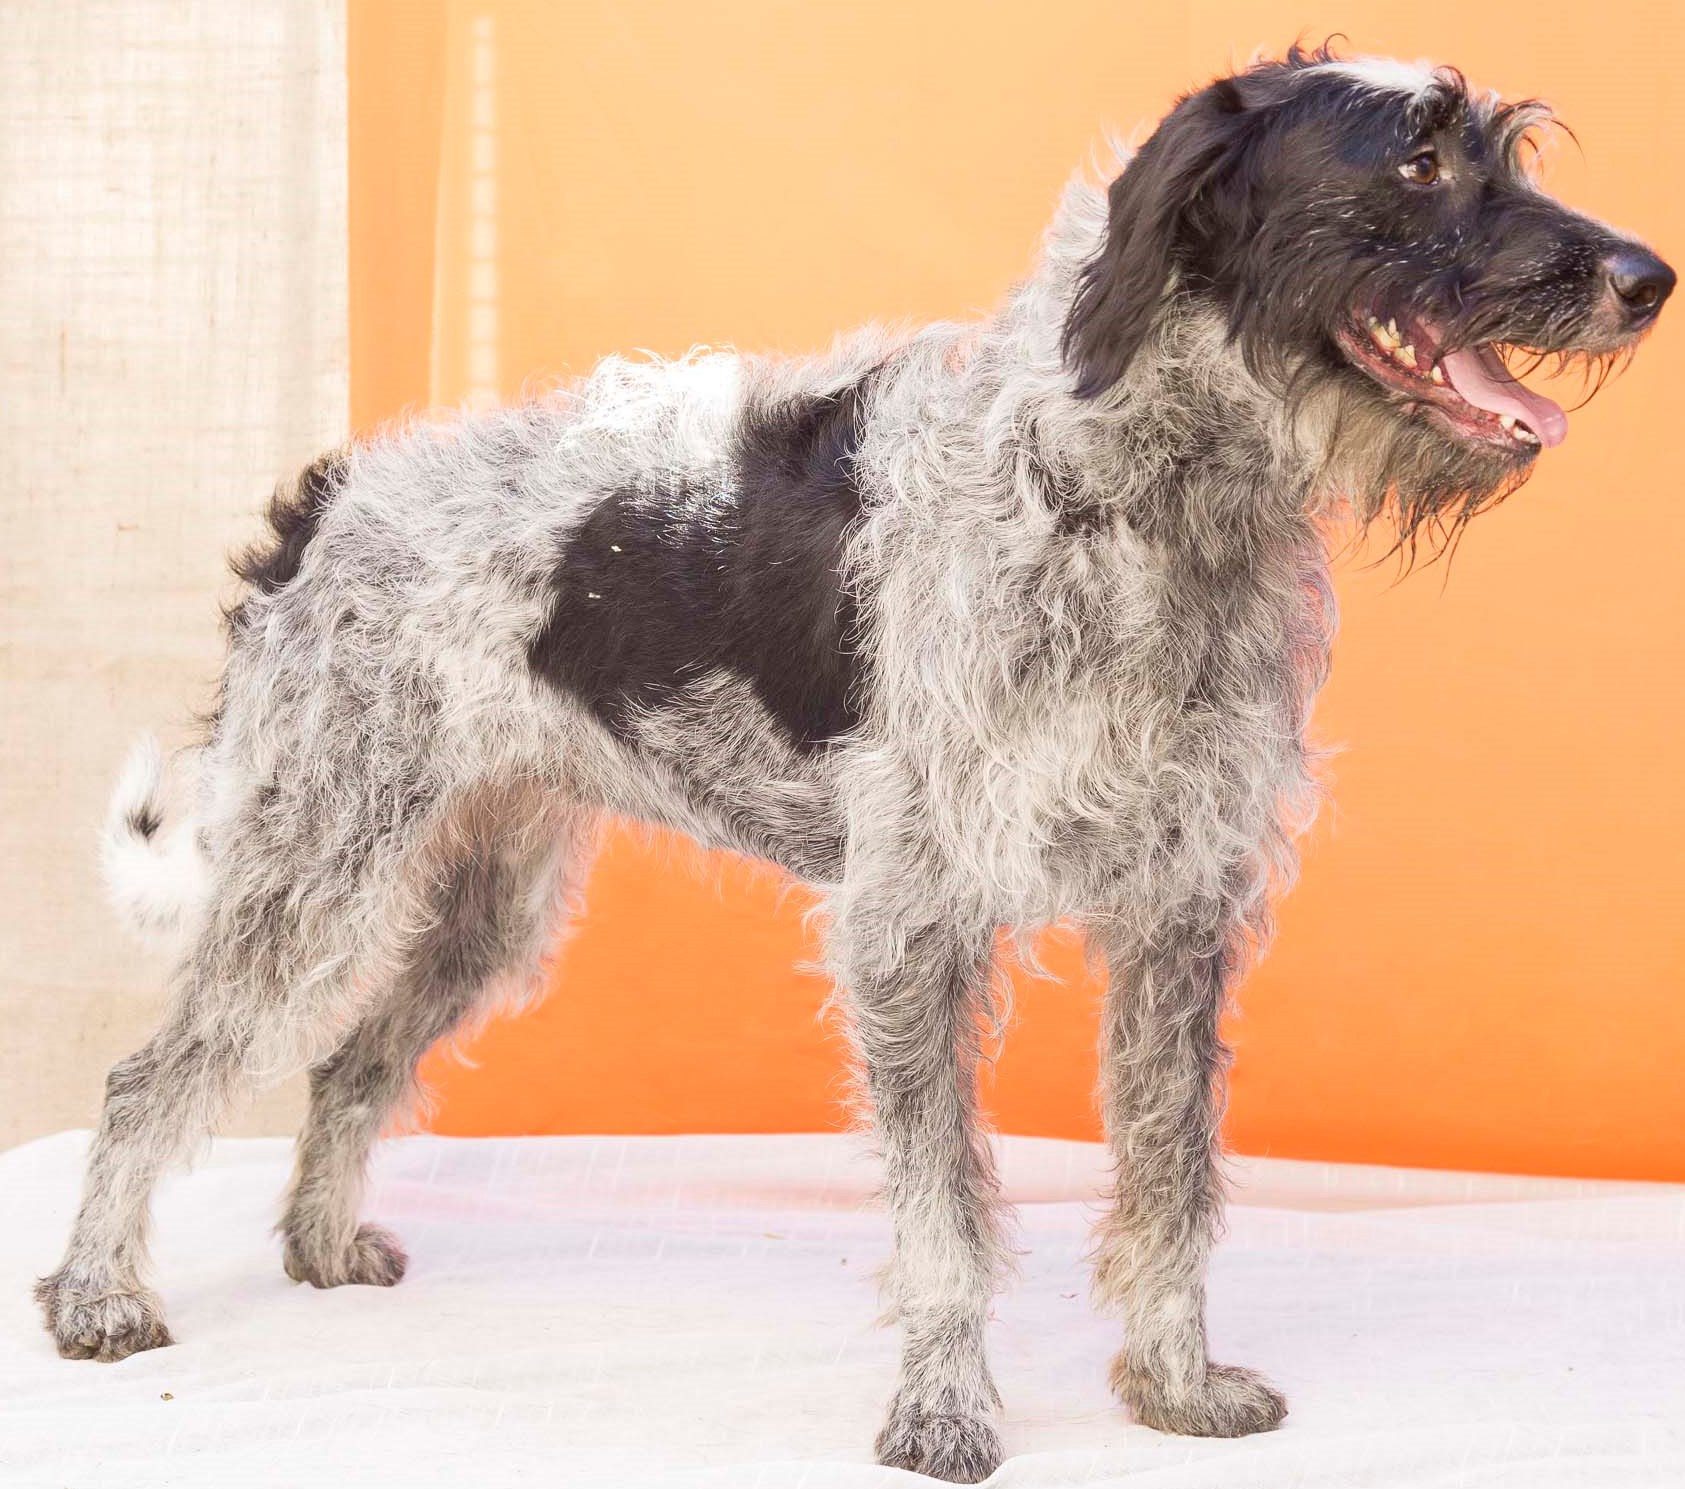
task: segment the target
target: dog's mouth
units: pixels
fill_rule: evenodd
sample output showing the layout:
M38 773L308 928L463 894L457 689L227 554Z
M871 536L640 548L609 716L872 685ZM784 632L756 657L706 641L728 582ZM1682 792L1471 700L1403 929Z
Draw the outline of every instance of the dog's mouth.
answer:
M1369 310L1360 312L1338 330L1337 339L1346 359L1389 392L1427 410L1459 440L1506 451L1522 459L1562 442L1567 432L1567 416L1556 402L1527 388L1509 373L1499 343L1489 341L1445 351L1446 335L1427 318Z

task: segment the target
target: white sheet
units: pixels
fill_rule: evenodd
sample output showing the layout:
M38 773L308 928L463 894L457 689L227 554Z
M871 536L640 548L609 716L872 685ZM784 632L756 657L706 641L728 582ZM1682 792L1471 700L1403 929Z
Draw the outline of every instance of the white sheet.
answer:
M155 1271L179 1345L110 1366L57 1360L27 1298L29 1278L54 1264L74 1203L86 1135L65 1132L0 1157L0 1481L7 1485L423 1486L580 1485L838 1489L922 1481L870 1465L870 1443L893 1377L893 1334L877 1327L870 1274L886 1252L886 1220L868 1205L874 1168L853 1140L829 1136L400 1140L381 1149L369 1212L402 1235L413 1262L401 1287L318 1292L286 1281L271 1230L289 1153L280 1140L219 1141L193 1175L170 1180L159 1197ZM1227 1443L1176 1439L1134 1425L1108 1400L1103 1377L1117 1331L1091 1309L1080 1259L1101 1175L1099 1151L1085 1144L1006 1139L1004 1169L1021 1217L1022 1278L999 1303L991 1340L1010 1458L992 1484L1463 1489L1640 1489L1685 1486L1685 1188L1492 1178L1269 1161L1241 1163L1228 1236L1212 1266L1211 1321L1216 1356L1262 1368L1289 1392L1292 1412L1279 1433Z

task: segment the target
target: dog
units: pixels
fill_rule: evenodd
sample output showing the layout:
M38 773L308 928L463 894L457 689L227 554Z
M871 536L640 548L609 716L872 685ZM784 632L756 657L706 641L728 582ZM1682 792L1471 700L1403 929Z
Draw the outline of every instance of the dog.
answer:
M318 1286L396 1283L406 1264L397 1240L358 1218L365 1159L433 1043L538 981L604 816L635 819L777 865L819 892L827 949L882 1154L895 1251L884 1284L903 1337L900 1373L876 1447L880 1461L956 1482L980 1481L1002 1460L984 1322L1009 1258L994 1161L977 1113L976 1074L996 1019L996 932L1074 921L1107 974L1100 1097L1117 1178L1095 1247L1097 1296L1124 1324L1110 1382L1138 1421L1168 1432L1228 1436L1275 1428L1286 1404L1262 1375L1208 1358L1203 1273L1220 1215L1225 996L1262 944L1318 786L1306 725L1334 626L1325 528L1332 513L1439 546L1522 482L1567 429L1562 408L1512 377L1505 356L1534 355L1605 371L1651 328L1676 277L1651 250L1543 195L1531 169L1545 106L1476 94L1454 71L1293 49L1185 95L1108 185L1069 188L1033 275L981 324L865 332L801 361L698 353L675 362L607 360L583 381L515 408L391 432L319 460L275 496L271 540L243 556L218 704L194 753L193 809L168 829L164 764L144 745L118 784L103 850L112 895L131 923L179 941L172 1007L155 1038L113 1068L67 1255L36 1293L61 1354L109 1361L171 1341L144 1272L149 1190L245 1088L308 1066L311 1102L281 1227L287 1273Z

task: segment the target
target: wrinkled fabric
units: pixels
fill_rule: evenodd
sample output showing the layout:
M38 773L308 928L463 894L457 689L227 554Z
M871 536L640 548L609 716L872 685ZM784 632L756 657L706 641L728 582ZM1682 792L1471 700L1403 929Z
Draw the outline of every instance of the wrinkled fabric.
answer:
M291 1156L283 1140L219 1140L195 1172L166 1181L156 1204L155 1274L178 1345L107 1366L57 1359L28 1299L29 1279L54 1265L75 1204L87 1134L63 1132L0 1157L0 1483L155 1486L593 1485L835 1489L928 1482L872 1465L869 1448L893 1379L894 1333L878 1327L873 1273L888 1252L887 1218L871 1204L876 1167L860 1141L839 1136L457 1139L409 1137L381 1147L365 1215L394 1229L411 1252L410 1274L398 1288L316 1291L285 1279L272 1229ZM1119 1332L1092 1308L1080 1259L1105 1176L1102 1151L1091 1144L1008 1138L1001 1145L1007 1191L1018 1204L1021 1277L999 1301L990 1336L1009 1460L990 1483L1009 1485L1389 1489L1506 1485L1519 1489L1640 1489L1685 1483L1685 1187L1478 1176L1262 1160L1238 1161L1228 1233L1212 1261L1210 1312L1214 1355L1264 1370L1288 1393L1292 1412L1279 1433L1229 1443L1172 1438L1135 1425L1108 1398L1104 1375Z

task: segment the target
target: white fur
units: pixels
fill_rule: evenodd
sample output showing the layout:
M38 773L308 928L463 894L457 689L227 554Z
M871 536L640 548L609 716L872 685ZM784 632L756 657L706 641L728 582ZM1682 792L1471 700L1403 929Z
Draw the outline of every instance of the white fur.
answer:
M1411 62L1381 57L1359 57L1323 63L1315 70L1348 78L1379 92L1399 93L1412 97L1419 97L1435 84L1437 70L1434 64L1421 60Z
M133 824L146 815L161 821L164 809L164 766L157 740L149 734L138 741L127 759L111 797L100 843L100 863L108 898L123 924L143 941L164 948L175 948L191 930L209 890L206 865L195 841L193 821L180 822L164 835L143 836Z

